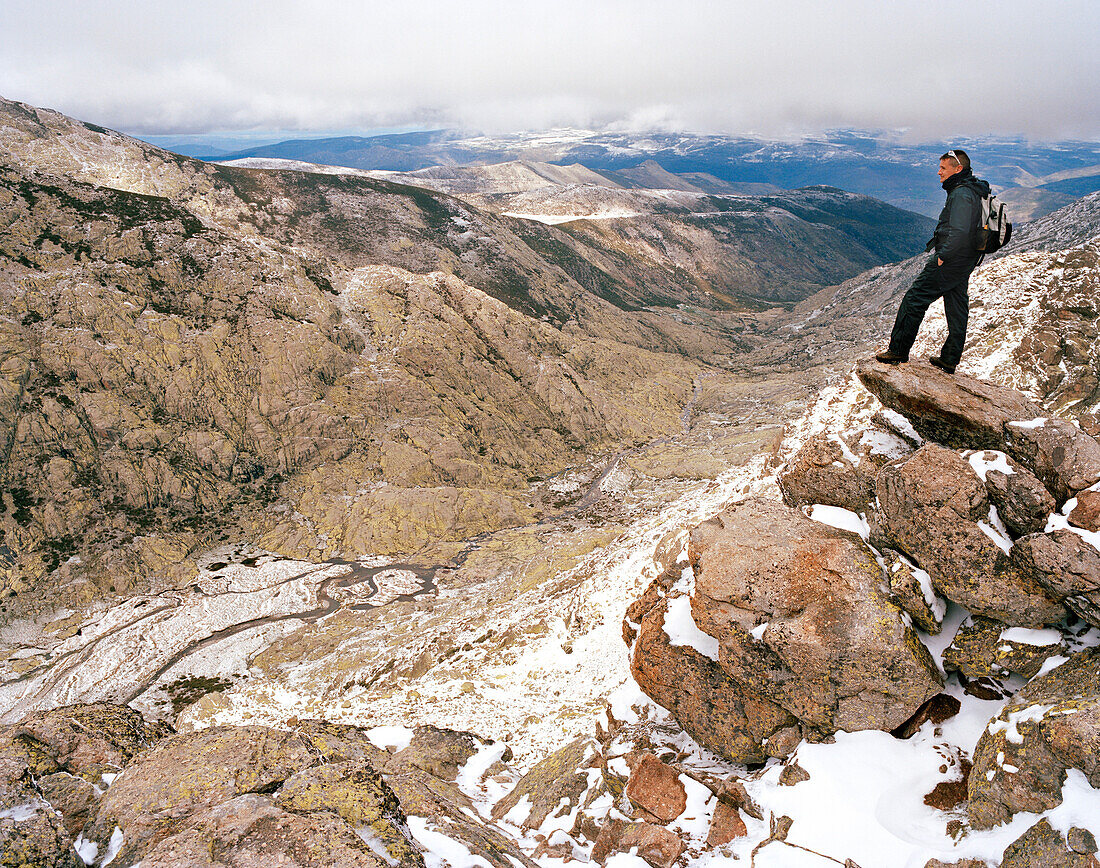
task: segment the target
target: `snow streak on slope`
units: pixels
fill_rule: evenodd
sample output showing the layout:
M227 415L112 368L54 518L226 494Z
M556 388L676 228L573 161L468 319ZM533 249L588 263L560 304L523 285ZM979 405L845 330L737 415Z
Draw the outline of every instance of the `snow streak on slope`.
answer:
M506 738L518 761L531 765L576 735L589 733L608 696L632 680L620 627L625 610L660 569L654 558L659 547L667 560L686 546L686 530L720 509L724 503L770 486L762 471L765 458L760 457L713 480L696 484L665 508L637 519L610 544L596 549L575 568L495 609L477 597L471 605L464 590L442 590L430 605L434 615L450 612L455 645L477 642L477 634L499 635L543 623L547 628L505 663L486 657L464 663L469 682L457 679L454 670L440 666L388 697L355 683L332 699L330 673L335 666L346 671L364 647L379 640L368 627L333 647L329 656L311 657L270 678L256 677L225 696L226 704L193 722L202 725L250 722L280 725L290 716L323 715L333 720L364 725L396 723L412 726L424 723L470 731L495 739ZM472 621L471 612L490 609L489 617Z

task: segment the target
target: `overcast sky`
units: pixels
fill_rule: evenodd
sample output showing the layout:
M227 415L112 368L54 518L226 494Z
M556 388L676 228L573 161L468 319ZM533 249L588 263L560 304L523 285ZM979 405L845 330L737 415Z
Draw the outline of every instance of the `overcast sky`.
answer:
M782 135L839 127L910 129L917 138L1019 133L1038 139L1100 138L1100 2L1096 0L892 0L751 0L541 0L396 0L392 2L237 0L88 0L23 2L0 0L0 96L49 107L109 127L146 135L258 130L328 130L420 125L502 132L561 126L647 128Z

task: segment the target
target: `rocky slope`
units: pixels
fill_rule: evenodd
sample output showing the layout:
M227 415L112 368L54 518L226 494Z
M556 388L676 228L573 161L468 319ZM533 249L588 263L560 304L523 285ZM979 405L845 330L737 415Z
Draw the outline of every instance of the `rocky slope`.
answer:
M960 868L1094 865L1100 790L1093 745L1098 736L1100 624L1100 443L1073 425L1051 418L1016 418L1041 409L1019 393L914 363L897 368L866 361L857 374L884 405L865 393L847 428L807 440L780 475L786 505L765 489L743 490L717 514L657 553L659 575L627 610L623 626L635 679L659 706L625 688L608 693L605 711L582 716L580 733L519 773L507 741L428 726L365 728L292 715L276 726L216 725L218 703L190 709L175 735L120 706L83 705L36 712L0 732L0 830L8 851L37 865L84 864L235 865L257 859L289 865L558 864L571 861L636 864L626 853L655 868L738 859L764 866L816 863ZM309 666L313 651L299 648L273 665Z
M740 348L747 296L795 295L898 251L873 240L872 223L891 219L902 234L924 229L900 212L834 191L809 191L767 199L704 199L711 212L697 220L689 212L701 199L648 207L652 220L610 231L587 223L568 231L479 209L443 194L364 177L208 166L46 110L3 102L1 285L6 310L0 354L4 496L0 525L7 614L60 602L81 605L101 594L174 586L196 573L195 555L219 542L247 539L273 552L315 559L403 553L536 520L554 500L531 485L596 455L676 433L700 401L729 405L745 396L744 380L721 372ZM856 199L866 213L843 215ZM799 252L796 241L828 256Z
M439 195L362 179L314 179L169 161L168 179L148 175L141 145L44 113L17 117L4 189L4 333L5 469L4 554L22 591L5 601L0 828L8 853L40 852L48 865L108 860L204 865L215 840L223 862L471 864L643 858L655 866L735 857L761 866L789 864L805 850L887 868L980 858L988 864L1092 864L1095 768L1077 746L1093 739L1095 617L1094 452L1086 436L1097 351L1090 323L1095 241L1075 244L1092 203L982 269L984 299L962 369L1030 388L971 425L964 410L987 386L944 377L923 363L878 372L875 389L939 447L842 377L799 419L819 377L842 373L878 334L914 264L872 272L783 313L636 310L586 291L580 257L545 260L514 222ZM457 217L499 241L480 290L455 272L417 273L447 258ZM49 174L37 159L96 175L94 183ZM787 457L786 497L813 510L783 507L773 473ZM135 711L56 707L104 700L134 705ZM638 692L637 683L662 696L676 718ZM225 775L208 775L202 756L219 756ZM86 159L102 146L117 151L108 165ZM101 730L111 745L86 746L87 731ZM569 248L573 236L532 226ZM930 526L950 545L928 545Z

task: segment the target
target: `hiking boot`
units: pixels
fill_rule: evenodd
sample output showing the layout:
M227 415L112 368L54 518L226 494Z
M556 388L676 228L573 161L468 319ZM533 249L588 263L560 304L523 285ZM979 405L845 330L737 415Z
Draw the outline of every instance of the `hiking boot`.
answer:
M944 371L949 374L953 374L956 369L956 365L950 365L943 361L940 356L931 356L928 361L934 366Z
M875 359L880 362L888 364L897 364L907 362L909 357L905 356L900 356L888 350L876 354Z

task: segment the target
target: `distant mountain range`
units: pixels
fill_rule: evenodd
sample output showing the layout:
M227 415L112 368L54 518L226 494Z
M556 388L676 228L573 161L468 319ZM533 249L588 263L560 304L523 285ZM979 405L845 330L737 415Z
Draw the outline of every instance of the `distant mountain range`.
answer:
M744 189L747 183L786 189L825 185L878 198L902 208L934 217L942 205L942 192L933 172L938 156L953 145L965 147L973 158L976 173L988 180L1012 206L1018 221L1038 217L1100 188L1100 142L1030 143L1020 139L963 139L959 141L907 144L894 135L855 131L836 131L791 142L742 137L680 134L630 134L567 130L499 136L470 136L439 130L378 136L291 140L229 153L209 153L202 159L228 161L250 158L274 158L370 170L414 172L435 167L480 166L516 161L540 162L558 166L579 165L624 184L655 187L653 173L664 173L671 189L681 189L677 177L692 185L698 177Z

